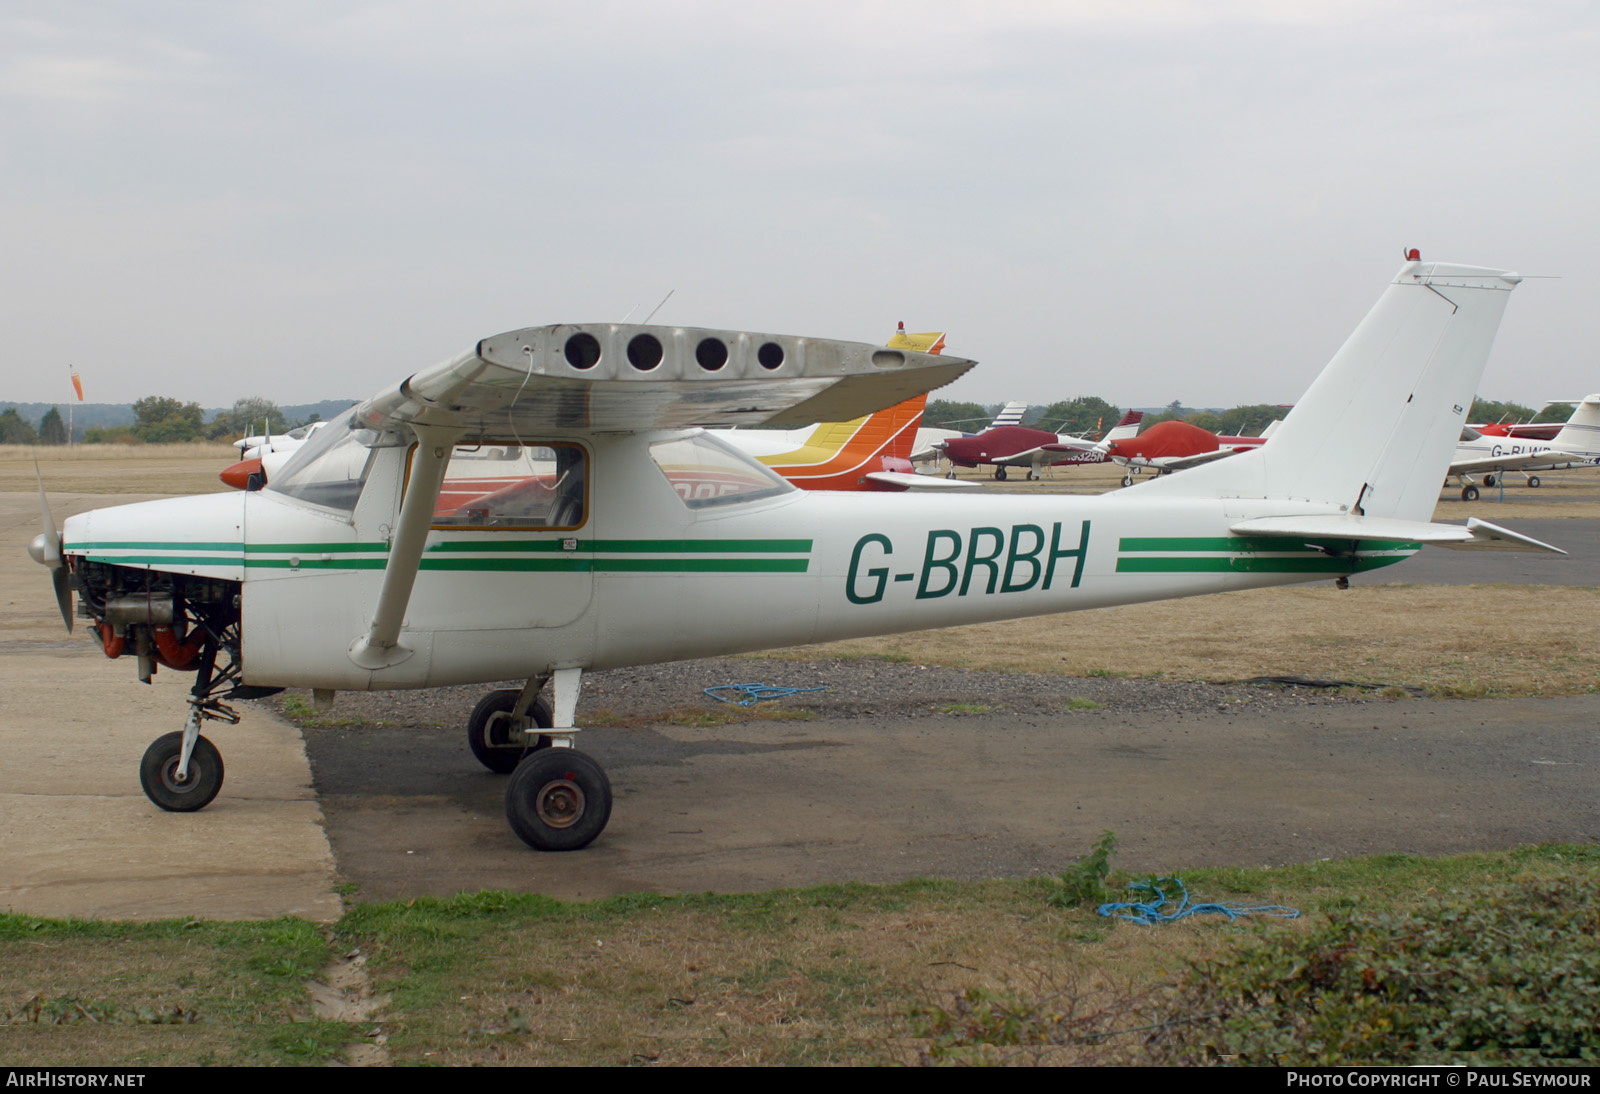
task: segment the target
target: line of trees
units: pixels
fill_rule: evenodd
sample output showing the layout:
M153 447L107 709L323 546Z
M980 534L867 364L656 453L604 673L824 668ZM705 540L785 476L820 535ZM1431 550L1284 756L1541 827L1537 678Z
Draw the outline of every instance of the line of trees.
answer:
M258 396L238 399L229 410L219 412L207 423L201 404L153 394L133 403L134 425L91 428L82 431L81 443L183 443L210 440L230 440L261 432L284 433L293 428L275 402ZM51 407L36 425L23 418L14 407L0 413L0 444L63 445L68 443L67 427L59 408Z

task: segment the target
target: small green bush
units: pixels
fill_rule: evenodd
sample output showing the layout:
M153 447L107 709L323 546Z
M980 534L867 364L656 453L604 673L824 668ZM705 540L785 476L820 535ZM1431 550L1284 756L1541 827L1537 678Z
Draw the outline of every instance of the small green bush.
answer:
M1310 935L1274 934L1190 972L1169 1032L1174 1052L1195 1062L1218 1057L1279 1066L1456 1063L1514 1065L1595 1062L1600 1053L1600 879L1579 875L1557 880L1537 879L1434 896L1410 911L1375 914L1346 909Z

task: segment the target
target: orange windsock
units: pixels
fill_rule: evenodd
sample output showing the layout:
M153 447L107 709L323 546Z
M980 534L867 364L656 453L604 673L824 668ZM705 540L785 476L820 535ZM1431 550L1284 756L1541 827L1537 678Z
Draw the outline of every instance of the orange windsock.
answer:
M70 370L71 382L76 393L78 401L84 401L84 397L82 385L79 374L75 368Z

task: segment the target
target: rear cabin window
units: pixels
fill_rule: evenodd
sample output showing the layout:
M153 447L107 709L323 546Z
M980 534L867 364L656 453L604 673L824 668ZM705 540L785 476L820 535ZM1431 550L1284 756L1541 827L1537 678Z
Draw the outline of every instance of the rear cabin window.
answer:
M581 446L564 444L547 445L487 444L457 446L452 452L432 523L435 528L464 528L502 530L567 529L583 525L587 514L587 454Z
M745 502L790 492L794 489L786 480L742 453L704 433L655 443L650 446L650 455L675 492L689 508L694 509Z

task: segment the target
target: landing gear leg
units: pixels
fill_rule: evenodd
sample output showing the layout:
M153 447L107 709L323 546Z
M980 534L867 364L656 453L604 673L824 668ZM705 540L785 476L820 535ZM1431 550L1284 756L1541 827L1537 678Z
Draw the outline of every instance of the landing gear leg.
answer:
M237 692L239 672L235 646L229 645L230 663L222 673L215 672L219 642L214 632L204 646L200 668L188 701L191 708L183 730L159 737L146 751L140 763L140 783L149 800L165 811L188 812L201 810L216 798L224 779L224 766L218 749L199 732L203 720L213 719L235 724L240 720L236 711L211 696L225 689Z
M612 792L606 774L595 760L573 747L575 710L581 689L581 668L558 669L553 675L553 705L549 735L551 747L529 753L519 762L506 787L506 810L508 822L517 836L534 849L553 851L576 850L586 846L601 834L608 822L612 805Z
M551 727L552 715L548 705L539 695L549 676L532 676L521 690L508 689L491 692L477 704L468 720L467 737L469 747L478 761L491 771L500 774L510 774L528 752L552 746L551 738L535 731Z

